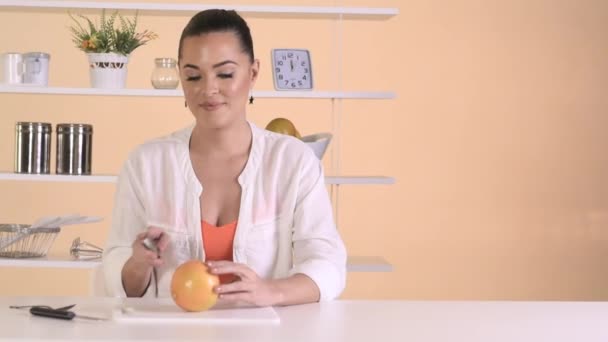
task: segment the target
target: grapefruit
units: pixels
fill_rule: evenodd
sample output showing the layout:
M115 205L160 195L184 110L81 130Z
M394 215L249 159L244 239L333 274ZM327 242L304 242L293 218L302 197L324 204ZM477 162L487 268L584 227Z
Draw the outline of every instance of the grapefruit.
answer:
M208 267L201 260L189 260L177 267L172 277L171 286L171 294L174 301L179 307L186 311L197 312L207 310L214 306L219 296L213 291L214 287L219 285L219 276L209 273Z
M289 120L285 118L275 118L268 123L265 129L276 133L294 136L297 138L301 138L300 134L293 123Z

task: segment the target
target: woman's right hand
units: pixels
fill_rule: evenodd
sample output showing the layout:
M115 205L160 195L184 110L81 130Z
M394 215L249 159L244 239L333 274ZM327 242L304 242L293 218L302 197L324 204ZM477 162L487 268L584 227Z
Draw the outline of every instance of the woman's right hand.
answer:
M154 267L162 266L163 262L162 255L169 243L169 237L162 229L154 227L149 227L147 231L142 233L138 234L135 240L132 244L132 254L123 267L121 273L123 288L128 297L141 297L145 292L150 282ZM147 249L142 242L146 237L156 241L158 253Z
M157 267L163 265L163 260L162 256L164 252L169 244L169 236L162 229L155 227L149 227L147 231L138 234L132 245L132 261L137 264L142 266L144 265L153 267ZM142 242L147 238L155 241L158 250L158 254L154 251L147 249Z

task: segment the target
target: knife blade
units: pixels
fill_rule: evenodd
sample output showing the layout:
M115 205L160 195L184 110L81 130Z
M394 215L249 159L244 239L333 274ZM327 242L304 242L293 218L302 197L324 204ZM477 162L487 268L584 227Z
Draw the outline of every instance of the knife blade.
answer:
M157 254L157 257L160 257L159 251L156 243L157 241L152 239L148 237L146 237L142 242L143 246L147 249ZM153 270L153 277L155 289L155 298L158 298L158 279L156 267L153 267L152 272Z

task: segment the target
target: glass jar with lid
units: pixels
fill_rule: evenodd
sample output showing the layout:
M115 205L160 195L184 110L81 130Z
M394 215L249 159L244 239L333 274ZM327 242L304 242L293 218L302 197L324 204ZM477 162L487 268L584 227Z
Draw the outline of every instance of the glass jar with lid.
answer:
M157 89L174 89L178 87L179 81L179 74L177 68L177 63L175 59L171 58L155 58L155 68L152 73L151 80L153 87Z

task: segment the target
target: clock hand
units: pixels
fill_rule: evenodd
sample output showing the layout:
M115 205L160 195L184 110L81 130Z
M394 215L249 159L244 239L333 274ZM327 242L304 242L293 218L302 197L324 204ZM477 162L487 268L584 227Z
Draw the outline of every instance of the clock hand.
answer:
M293 72L294 68L293 60L290 60L291 71Z

